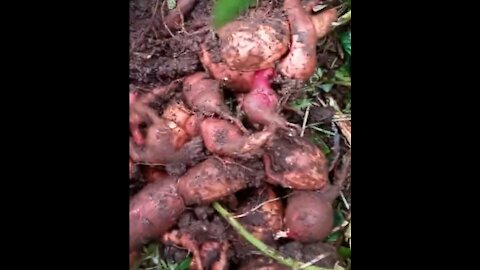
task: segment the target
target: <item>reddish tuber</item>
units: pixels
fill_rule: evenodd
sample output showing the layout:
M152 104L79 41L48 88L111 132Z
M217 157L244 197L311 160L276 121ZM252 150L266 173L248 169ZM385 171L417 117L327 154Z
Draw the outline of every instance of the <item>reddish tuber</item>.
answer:
M277 127L285 129L289 126L299 130L299 126L293 124L288 122L281 116L277 113L278 105L278 97L275 91L271 88L270 79L275 75L275 71L272 69L266 69L255 72L252 84L252 90L242 98L241 105L250 122L268 127L277 128Z
M254 133L248 136L242 134L239 128L225 120L212 118L207 118L201 122L200 127L201 134L206 148L212 153L224 156L245 156L254 155L267 141L274 133L270 131L263 131Z
M186 173L179 178L178 183L178 187L179 193L183 198L187 205L199 204L200 205L205 205L235 193L236 192L249 186L249 182L245 168L214 157L211 157L189 169Z
M156 181L147 185L130 199L130 208L129 212L130 226L129 235L131 260L135 258L135 254L139 253L144 245L149 242L157 240L173 226L184 211L185 207L183 200L177 192L177 184L176 179L171 176L160 181Z
M316 145L301 137L289 137L285 136L281 137L277 136L270 141L266 146L265 153L263 157L264 164L267 177L265 181L269 183L287 188L302 190L315 190L323 188L328 183L328 162L323 152Z
M224 119L231 121L245 133L249 132L243 125L240 120L232 116L228 108L224 102L224 96L218 81L209 78L207 73L202 72L198 72L185 78L183 91L187 104L193 109L205 115L213 115L215 114Z
M200 137L196 137L188 141L190 139L185 131L172 121L161 118L156 115L152 109L145 106L138 106L136 114L131 114L131 117L137 115L142 115L145 122L151 124L146 129L146 134L144 138L142 136L143 144L137 144L133 137L130 141L130 157L134 163L142 163L150 165L159 165L166 166L168 174L182 174L186 165L194 164L197 160L203 156L203 143Z
M290 78L298 80L308 80L313 74L317 65L316 50L317 38L314 25L308 13L304 10L300 0L285 0L283 7L288 16L292 38L289 52L287 56L280 62L279 67L281 73Z
M332 206L332 202L340 190L338 186L329 186L325 190L319 191L296 191L293 195L288 198L287 206L285 212L285 218L284 222L288 232L288 237L303 243L308 243L321 241L329 235L333 228L334 222L334 214Z
M202 64L212 77L217 80L222 82L226 87L235 92L245 93L251 91L251 81L252 81L254 72L252 71L246 72L236 71L229 68L225 63L221 62L213 62L211 54L208 50L205 44L201 44L200 60Z
M233 70L242 71L254 71L267 68L274 67L274 62L281 58L288 50L290 33L288 22L279 17L271 16L267 18L265 16L261 16L260 12L252 11L246 16L233 21L227 24L218 31L218 35L220 38L221 54L226 65Z

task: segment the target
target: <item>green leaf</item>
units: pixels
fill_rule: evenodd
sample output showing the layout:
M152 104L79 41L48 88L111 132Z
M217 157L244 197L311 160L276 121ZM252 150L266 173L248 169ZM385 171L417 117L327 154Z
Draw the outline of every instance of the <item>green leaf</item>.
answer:
M292 102L291 105L293 107L298 110L302 110L306 108L310 105L312 104L312 100L308 98L300 98L302 99L297 99Z
M348 55L351 55L351 31L347 31L349 32L344 32L340 34L340 40L343 48Z
M188 256L190 257L186 257L175 269L176 270L188 270L190 266L192 258L192 257Z
M345 219L344 218L340 210L338 208L334 213L334 227L336 227L341 226ZM335 242L341 235L341 231L337 231L332 233L328 236L326 241L329 242Z
M320 80L323 76L323 72L322 68L318 67L315 71L315 73L309 78L309 82L312 83L314 83Z
M319 88L328 93L329 92L330 92L333 86L333 84L331 83L326 83L321 85L320 84Z
M346 82L350 82L351 80L349 72L347 67L345 63L344 65L335 71L335 78L340 81Z
M237 18L237 17L248 9L250 5L257 2L257 0L219 0L215 2L213 9L213 22L214 28L218 29L233 20Z
M344 258L350 258L351 256L351 248L347 248L347 247L342 246L340 247L339 248L338 253Z
M176 6L176 0L167 0L167 6L169 10L171 10L175 8Z

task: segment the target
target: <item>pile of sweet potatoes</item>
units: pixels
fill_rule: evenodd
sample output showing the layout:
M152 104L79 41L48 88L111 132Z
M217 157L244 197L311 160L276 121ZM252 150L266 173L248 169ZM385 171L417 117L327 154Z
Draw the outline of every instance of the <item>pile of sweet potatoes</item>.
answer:
M312 75L316 66L316 41L327 34L337 12L332 8L315 14L299 0L285 0L281 10L252 9L245 15L215 31L218 38L213 46L208 34L199 46L199 58L205 69L144 93L130 92L130 153L129 168L130 180L137 188L130 198L130 265L138 259L143 247L150 242L157 242L186 249L194 255L190 269L232 269L229 265L234 262L241 269L252 269L253 265L265 264L254 269L283 269L278 265L267 261L250 245L226 226L224 221L208 207L212 202L220 201L238 216L240 223L257 238L275 248L286 242L275 237L279 231L286 232L288 240L304 244L321 243L332 230L334 213L331 205L341 188L330 183L328 162L324 154L315 144L300 136L300 126L287 121L282 114L281 97L271 84L276 75L303 82ZM289 198L282 200L277 198L286 193ZM231 97L228 106L225 100L226 95Z

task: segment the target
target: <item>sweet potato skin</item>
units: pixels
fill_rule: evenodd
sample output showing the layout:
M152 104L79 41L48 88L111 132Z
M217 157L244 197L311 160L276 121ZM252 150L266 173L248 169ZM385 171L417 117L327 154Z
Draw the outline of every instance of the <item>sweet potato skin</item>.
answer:
M200 135L200 126L201 120L198 116L194 114L188 118L185 124L185 130L187 134L191 137L195 137Z
M329 9L325 10L311 16L311 19L315 29L317 40L324 37L325 36L331 31L332 27L332 23L337 20L338 16L337 11L334 7Z
M175 177L169 177L160 181L156 181L147 185L130 199L130 205L129 215L130 223L129 235L130 243L130 254L141 251L144 244L150 241L157 240L174 225L185 209L185 205L182 198L177 192L176 181Z
M248 186L248 181L246 180L241 168L235 165L226 163L218 158L211 157L191 168L182 176L178 179L178 187L179 193L183 198L186 204L189 205L197 204L202 205L208 204L212 202L232 194Z
M231 156L246 157L256 155L261 148L273 134L273 132L269 130L256 132L250 135L243 135L239 128L225 120L212 118L209 118L202 121L200 125L201 134L206 148L212 153L223 156Z
M165 179L169 178L168 174L162 170L159 169L155 167L148 166L144 166L142 169L143 178L148 182L151 183L158 181L162 181Z
M265 167L265 173L267 177L265 181L274 185L279 185L285 188L290 188L300 190L317 190L323 188L328 182L328 162L323 152L316 145L301 137L276 137L271 140L267 146L263 159Z
M258 189L247 198L246 202L242 204L236 212L237 220L256 238L268 245L275 248L277 243L272 235L283 228L283 224L284 208L281 200L274 200L277 196L270 185L265 185ZM254 253L257 250L253 247L240 236L239 235L238 240L234 241L234 247L238 258L239 257L246 257ZM260 208L253 210L262 203L265 203ZM264 202L273 200L267 203Z
M176 8L168 12L168 15L165 16L165 25L167 25L168 26L170 30L177 30L181 29L181 20L180 11L183 17L185 17L190 12L191 12L197 1L198 0L177 0L176 3Z
M253 71L273 67L275 61L281 58L288 50L290 30L287 22L279 18L271 17L267 19L258 16L259 14L254 12L251 16L234 20L223 27L217 32L220 39L222 58L227 66L233 70L242 71Z
M316 48L317 38L314 25L309 15L302 6L300 0L285 0L283 7L288 16L289 24L290 22L291 36L292 40L289 52L287 56L283 58L279 65L279 69L282 74L287 77L298 80L308 80L314 73L317 64L316 53Z
M273 69L266 69L255 72L251 91L243 97L242 108L246 114L250 122L267 126L274 122L279 122L277 113L276 112L278 100L278 97L271 87L269 80L273 77L275 73Z
M207 118L201 122L200 127L201 132L204 142L205 146L210 152L215 153L221 155L225 155L232 154L237 148L239 151L239 143L242 139L243 135L240 130L234 125L224 120L212 118Z
M147 133L144 140L146 144L142 145L137 144L132 140L130 140L130 154L133 161L157 164L163 165L172 162L182 160L184 154L181 150L183 145L187 142L188 136L184 130L177 126L174 122L159 118L147 129Z
M169 120L175 123L181 128L185 130L186 125L188 120L193 114L185 105L182 101L178 100L173 100L175 101L170 102L167 107L163 110L162 118Z
M207 116L217 115L221 118L232 122L237 126L245 133L249 133L247 129L243 125L240 120L232 116L228 108L224 102L224 97L223 92L220 88L219 82L209 78L208 74L204 72L197 72L185 78L184 82L183 93L188 105L195 111L199 112Z
M221 62L216 63L212 61L211 53L208 50L205 44L201 43L201 51L199 57L201 62L203 66L209 73L213 78L217 80L222 82L227 88L234 92L242 93L246 93L250 91L251 87L251 81L253 80L253 76L254 72L250 71L246 72L231 70L225 63Z
M308 243L321 241L330 234L333 228L334 216L333 209L330 202L319 192L311 191L298 191L289 198L285 212L285 225L288 230L288 236L291 238L303 243Z

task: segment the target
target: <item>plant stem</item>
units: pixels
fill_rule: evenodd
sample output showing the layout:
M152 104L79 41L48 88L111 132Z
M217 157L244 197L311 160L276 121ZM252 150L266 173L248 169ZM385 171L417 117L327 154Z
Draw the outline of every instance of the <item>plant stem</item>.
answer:
M333 26L336 27L346 24L351 21L351 10L350 10L344 14L340 17L339 17L337 21L332 23Z
M269 257L275 260L279 263L292 268L293 269L318 270L332 270L330 269L317 267L312 265L302 268L299 267L304 264L293 259L284 257L281 255L274 249L268 246L248 232L230 213L217 202L212 203L213 207L242 237L264 254Z

